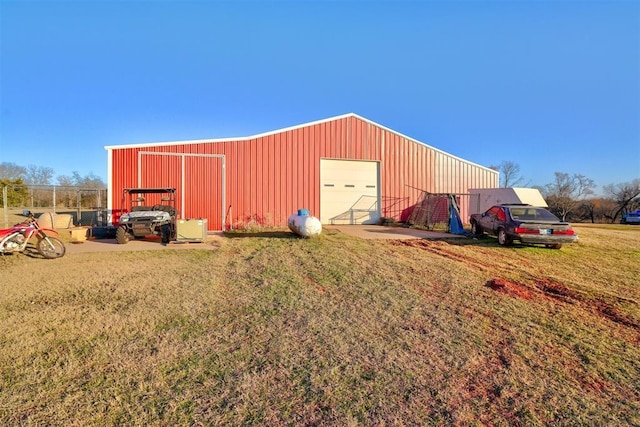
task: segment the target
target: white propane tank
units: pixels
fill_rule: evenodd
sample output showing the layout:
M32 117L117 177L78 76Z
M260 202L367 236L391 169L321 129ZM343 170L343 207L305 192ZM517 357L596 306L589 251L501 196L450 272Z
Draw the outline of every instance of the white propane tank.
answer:
M322 227L320 220L315 217L310 215L308 209L299 209L297 214L292 214L288 219L288 226L291 231L303 237L310 237L319 235L321 233Z

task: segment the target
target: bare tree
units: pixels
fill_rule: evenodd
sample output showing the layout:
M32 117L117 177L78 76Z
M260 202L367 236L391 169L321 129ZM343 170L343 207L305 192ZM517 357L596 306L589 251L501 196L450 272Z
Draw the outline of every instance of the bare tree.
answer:
M637 209L640 205L640 179L635 179L630 182L615 184L610 184L603 187L604 192L612 197L615 201L617 205L617 208L613 214L609 218L612 224L625 211Z
M73 180L75 185L84 189L92 189L105 188L107 185L103 182L101 178L96 175L92 173L88 174L89 175L82 176L77 172L73 172Z
M54 174L53 168L33 165L28 165L26 169L26 174L25 183L33 185L49 185Z
M596 198L592 198L583 200L578 209L578 214L582 220L587 219L592 223L595 223L596 217L596 212L601 204L601 200Z
M58 187L61 187L60 191L57 192L57 203L62 202L64 206L70 207L74 205L76 201L77 197L75 189L72 191L68 190L74 186L74 181L72 177L64 175L60 175L56 177Z
M67 175L61 175L57 176L57 181L60 186L72 186L81 187L84 189L94 189L105 188L106 184L99 177L92 173L85 176L80 175L77 171L74 171L71 176Z
M23 167L13 163L9 162L2 162L0 165L0 179L11 180L15 181L19 179L23 180L26 178L27 170Z
M68 206L76 206L82 197L82 205L90 205L103 206L102 198L106 196L106 192L102 191L106 186L102 179L93 173L83 176L74 171L71 176L60 175L56 177L56 183L53 182L54 172L52 168L34 165L29 165L25 167L9 162L1 162L0 167L0 188L4 186L19 187L28 192L31 200L29 204L33 207L52 206L54 197L56 197L56 205L61 204ZM44 186L54 186L59 187L57 195L53 190L44 188ZM90 196L85 202L85 196ZM21 194L21 198L27 197Z
M567 216L578 208L586 196L593 194L593 189L595 185L594 181L582 175L578 174L570 175L566 173L555 172L555 181L544 187L544 195L551 211L557 215L564 221L566 221Z
M25 183L30 187L31 195L34 206L49 206L53 201L53 197L51 191L37 186L45 186L51 184L51 179L54 173L52 168L34 165L31 164L26 167L26 172Z
M520 174L520 167L517 163L510 161L503 161L498 165L490 166L490 169L497 170L500 174L500 186L504 188L517 186L522 184L523 178Z
M105 196L106 192L100 193L96 193L96 190L102 190L107 186L99 177L92 173L85 176L80 175L77 171L74 171L71 176L67 175L61 175L57 176L58 185L61 187L66 187L67 189L60 192L65 199L68 206L78 202L84 206L91 204L94 206L100 206L104 204L101 202L93 202L93 198ZM91 202L83 197L88 195L91 195ZM73 190L68 189L74 186Z
M613 214L617 209L617 205L615 201L610 198L595 197L593 198L588 198L583 200L575 213L580 220L587 220L593 223L599 223L608 222L613 215Z

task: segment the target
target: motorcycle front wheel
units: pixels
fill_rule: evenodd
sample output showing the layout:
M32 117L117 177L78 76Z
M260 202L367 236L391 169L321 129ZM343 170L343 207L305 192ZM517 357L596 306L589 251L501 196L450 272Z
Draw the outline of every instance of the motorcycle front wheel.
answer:
M54 237L49 237L49 236L38 240L37 245L38 250L45 258L50 259L59 258L65 255L66 249L62 241Z

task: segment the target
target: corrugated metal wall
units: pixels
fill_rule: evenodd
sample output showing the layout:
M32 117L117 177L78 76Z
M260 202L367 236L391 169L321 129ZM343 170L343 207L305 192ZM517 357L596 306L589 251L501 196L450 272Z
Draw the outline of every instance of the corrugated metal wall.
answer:
M223 216L227 225L247 224L252 221L265 225L285 226L288 216L299 208L308 208L312 214L319 215L319 167L321 158L381 161L381 211L383 216L405 220L422 190L437 193L466 193L469 188L498 187L498 174L494 171L484 168L415 141L355 115L348 115L268 134L250 139L161 144L120 148L112 147L110 182L112 208L116 218L121 205L122 188L144 186L171 186L179 189L178 199L184 200L183 218L207 218L210 230L221 230ZM225 169L219 157L195 157L195 155L224 155ZM223 193L227 197L223 208L222 203ZM180 158L179 153L190 154ZM463 211L463 222L467 219Z

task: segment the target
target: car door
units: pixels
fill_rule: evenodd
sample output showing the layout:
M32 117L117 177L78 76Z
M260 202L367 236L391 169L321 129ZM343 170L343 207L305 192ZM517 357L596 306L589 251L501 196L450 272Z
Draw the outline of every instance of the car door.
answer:
M482 218L481 223L483 230L495 234L498 226L500 222L499 218L504 215L502 208L498 206L494 206L488 210Z
M492 212L495 208L492 208L482 214L479 220L482 229L487 232L492 232L493 222Z
M501 207L498 207L494 221L494 232L497 233L497 230L502 226L506 226L506 219L507 217L505 208Z

